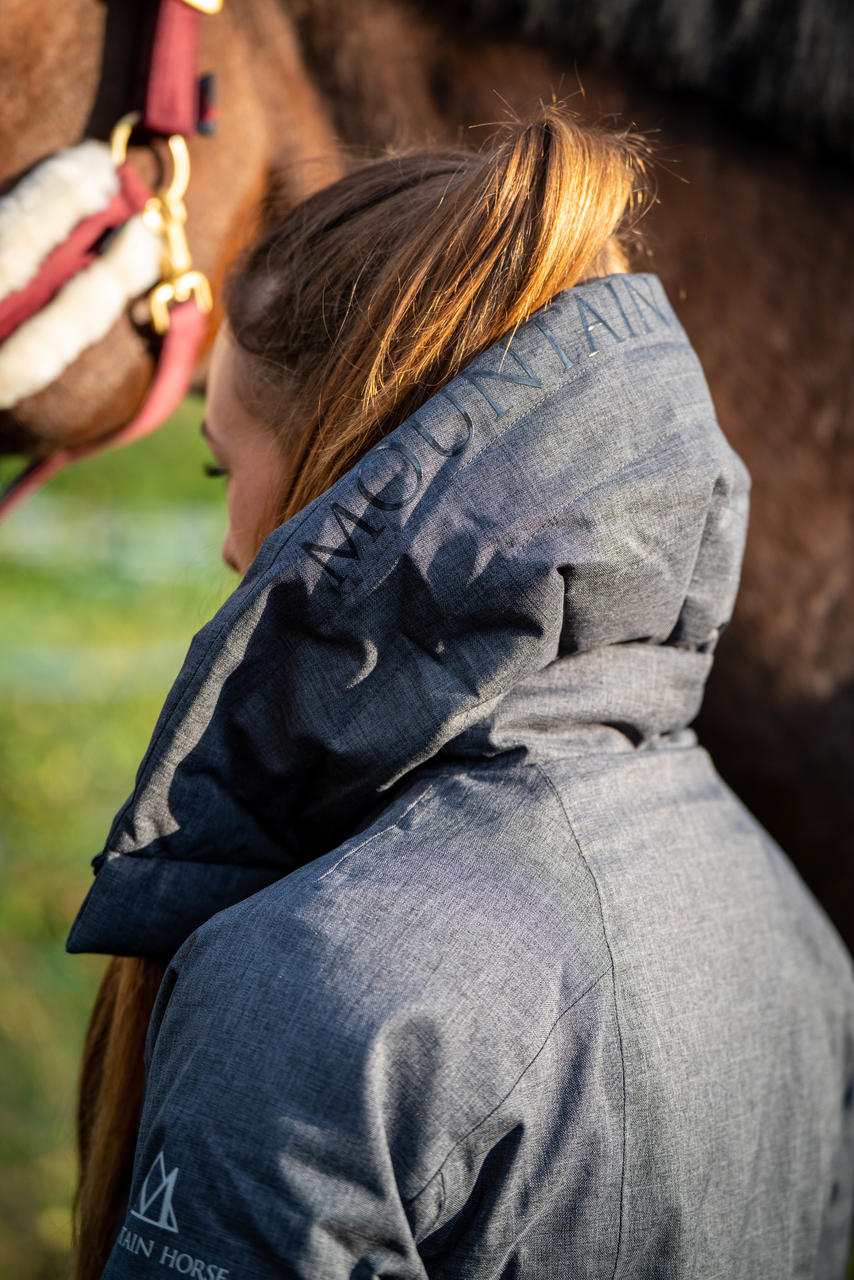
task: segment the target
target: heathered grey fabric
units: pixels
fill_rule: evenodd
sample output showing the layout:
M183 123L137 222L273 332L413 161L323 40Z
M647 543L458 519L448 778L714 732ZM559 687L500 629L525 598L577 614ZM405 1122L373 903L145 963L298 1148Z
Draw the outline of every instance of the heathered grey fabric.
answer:
M854 977L849 954L788 860L723 783L691 730L718 637L733 608L745 532L748 476L719 431L700 368L655 276L615 276L571 290L476 362L314 504L268 538L244 582L192 645L70 937L68 949L173 956L148 1033L145 1103L128 1208L105 1274L111 1280L183 1274L210 1280L421 1278L436 1280L688 1280L843 1280L854 1198Z

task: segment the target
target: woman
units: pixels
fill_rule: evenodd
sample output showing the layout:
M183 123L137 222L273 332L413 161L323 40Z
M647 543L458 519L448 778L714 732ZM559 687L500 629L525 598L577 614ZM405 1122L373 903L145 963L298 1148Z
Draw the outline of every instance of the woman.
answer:
M627 274L620 238L642 182L642 152L626 138L586 131L553 108L480 153L436 153L383 161L355 172L286 216L245 255L228 290L228 321L215 348L205 426L217 472L227 472L230 527L223 554L244 580L191 647L69 939L69 950L115 954L92 1014L81 1093L78 1276L325 1277L841 1277L854 1195L854 980L849 954L786 858L723 784L691 731L717 639L733 608L746 523L748 475L719 432L697 360L655 276Z

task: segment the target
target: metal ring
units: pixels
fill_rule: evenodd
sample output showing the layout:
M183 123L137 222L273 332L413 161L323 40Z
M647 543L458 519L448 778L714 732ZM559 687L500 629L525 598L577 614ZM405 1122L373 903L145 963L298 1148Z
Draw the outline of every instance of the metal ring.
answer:
M160 189L158 196L167 204L177 204L185 194L190 181L190 157L186 139L181 134L173 134L168 138L167 143L172 160L173 170L169 185ZM133 131L141 121L141 112L133 111L121 117L112 130L109 143L112 159L116 169L125 163L130 139Z
M112 159L116 169L125 162L130 138L133 130L140 121L142 114L138 111L132 111L121 117L112 130L109 143Z

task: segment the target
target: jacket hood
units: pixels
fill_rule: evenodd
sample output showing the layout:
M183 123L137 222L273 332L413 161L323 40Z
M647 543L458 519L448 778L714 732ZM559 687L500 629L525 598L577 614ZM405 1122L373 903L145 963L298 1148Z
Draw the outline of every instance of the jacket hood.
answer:
M670 739L696 717L717 637L733 611L745 535L749 478L719 429L699 362L654 275L615 275L567 291L468 367L316 501L268 537L240 586L196 637L161 713L132 791L94 864L96 877L69 936L68 950L168 957L204 920L341 843L372 815L396 783L423 764L456 756L483 758L509 751L537 754L636 749Z

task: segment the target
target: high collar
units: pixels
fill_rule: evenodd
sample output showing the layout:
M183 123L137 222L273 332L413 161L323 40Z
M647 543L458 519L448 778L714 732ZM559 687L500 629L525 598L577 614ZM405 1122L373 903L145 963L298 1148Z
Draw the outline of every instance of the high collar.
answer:
M195 639L162 711L131 797L116 817L68 943L69 950L168 956L202 921L346 839L399 781L426 763L520 749L532 753L634 749L686 726L698 711L715 641L734 604L746 526L748 474L719 431L701 368L655 276L616 275L569 290L478 359L311 505L268 537L241 585Z

